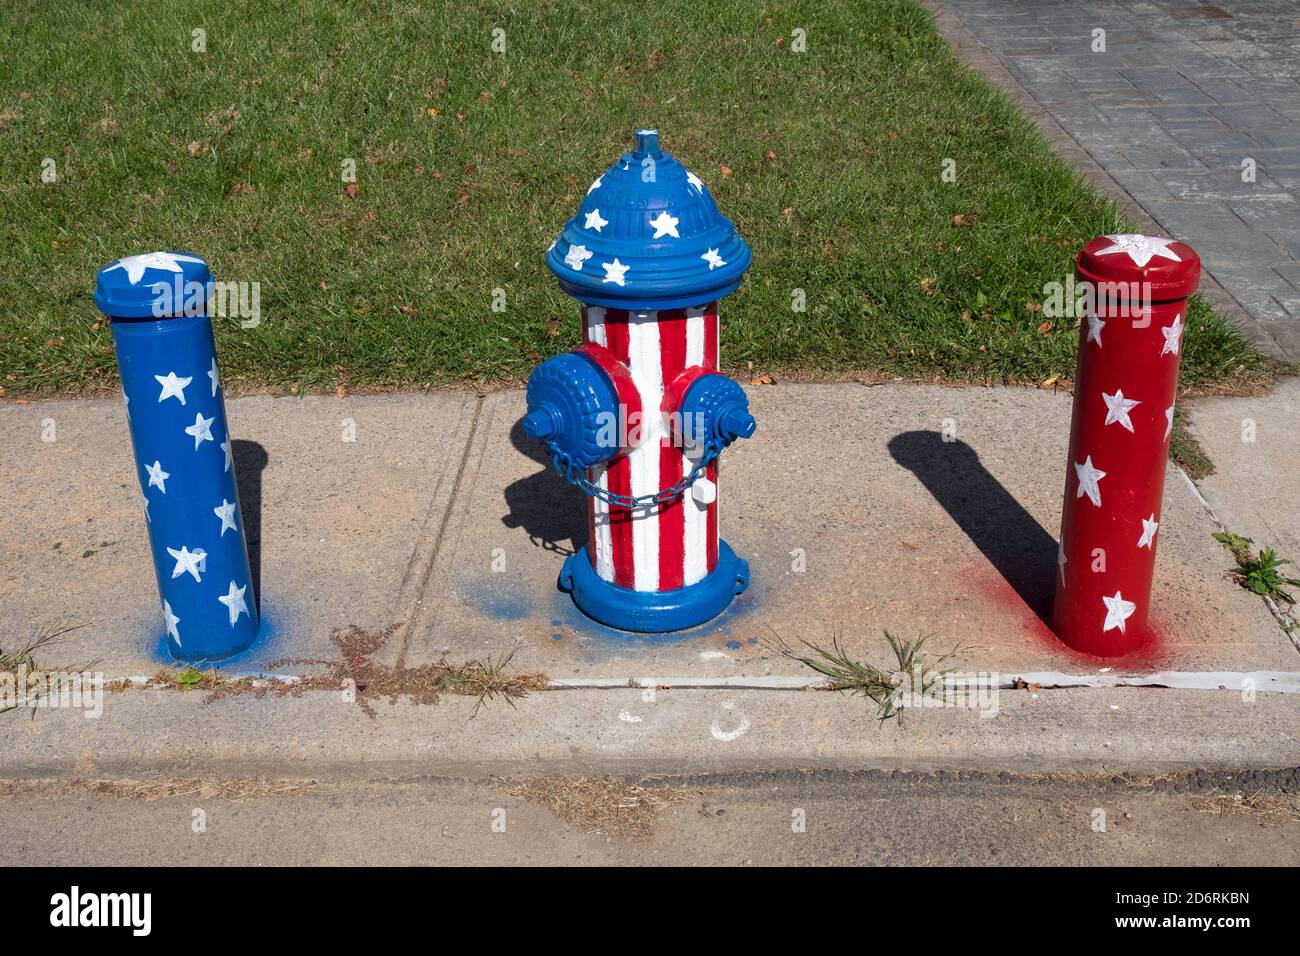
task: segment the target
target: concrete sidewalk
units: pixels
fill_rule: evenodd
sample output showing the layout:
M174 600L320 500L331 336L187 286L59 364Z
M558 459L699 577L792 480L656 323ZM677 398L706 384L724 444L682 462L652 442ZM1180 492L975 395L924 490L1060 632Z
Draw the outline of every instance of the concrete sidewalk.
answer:
M1210 536L1217 526L1201 495L1172 467L1168 474L1157 571L1159 645L1136 660L1100 661L1076 655L1055 641L1038 616L1051 599L1070 410L1069 395L1037 390L894 385L779 385L749 390L760 432L727 452L721 484L723 535L752 565L753 585L728 614L691 633L653 640L611 631L584 618L554 584L563 558L585 538L584 500L552 473L520 430L521 392L292 398L246 397L227 403L267 634L226 673L261 672L276 658L336 658L329 633L350 623L373 630L396 626L384 655L414 665L447 652L452 660L501 655L522 641L516 664L559 680L615 684L651 678L767 687L817 676L765 646L770 634L828 645L835 634L850 653L883 666L891 663L882 631L905 637L928 635L935 654L959 646L953 667L1004 675L1053 670L1064 674L1300 671L1300 654L1261 600L1226 579L1229 556ZM8 650L46 628L83 624L42 656L47 665L95 665L111 677L153 673L163 664L156 589L120 400L0 405L0 477L8 503L0 526L2 647ZM1300 541L1300 520L1249 469L1295 481L1293 428L1300 391L1289 384L1267 399L1204 401L1191 416L1222 468L1206 492L1214 509L1267 517L1267 524L1238 526L1262 544ZM50 740L24 728L15 761L47 752L66 768L77 754L170 750L226 708L254 707L253 701L223 702L195 712L182 694L144 692L154 704L113 704L114 721L87 721ZM1253 739L1273 763L1300 760L1293 733L1278 736L1278 714L1297 712L1300 696L1267 694L1228 721L1221 711L1242 697L1235 685L1225 691L1070 691L1088 711L1142 694L1189 694L1201 703L1169 754L1195 764L1197 740L1218 760ZM565 691L502 709L528 754L631 755L620 743L575 745L588 714L595 742L608 730L609 691ZM286 740L270 729L293 726L294 748L344 759L330 735L349 741L370 723L349 707L348 728L311 717L305 698L256 705L261 718L227 728L227 758L248 750L267 760ZM819 726L838 704L870 738L869 711L832 697L783 692L787 737L770 737L755 762L785 750L797 763L829 750L850 765L874 745L788 729ZM1036 750L1014 734L963 725L914 759L979 757L987 763ZM451 758L415 746L435 712L411 706L396 736L430 760ZM1238 454L1217 435L1235 433L1245 409L1261 418L1256 442ZM1054 725L1058 743L1037 749L1065 760L1080 714L1063 712ZM706 727L720 713L717 692L675 690L678 699L700 694L690 713ZM461 761L495 749L476 732L452 747ZM1134 759L1157 759L1159 748L1133 726ZM672 762L672 747L664 742L654 759ZM956 442L941 441L944 427L956 428ZM970 744L990 733L999 744ZM17 732L0 717L0 735Z

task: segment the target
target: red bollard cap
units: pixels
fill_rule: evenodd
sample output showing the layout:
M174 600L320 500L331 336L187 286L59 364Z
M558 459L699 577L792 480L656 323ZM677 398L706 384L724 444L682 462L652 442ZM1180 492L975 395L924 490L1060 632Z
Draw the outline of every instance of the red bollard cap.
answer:
M1185 243L1165 238L1135 234L1097 236L1085 244L1077 256L1076 267L1080 277L1094 283L1149 283L1151 301L1172 301L1189 297L1196 289L1201 269L1199 255Z

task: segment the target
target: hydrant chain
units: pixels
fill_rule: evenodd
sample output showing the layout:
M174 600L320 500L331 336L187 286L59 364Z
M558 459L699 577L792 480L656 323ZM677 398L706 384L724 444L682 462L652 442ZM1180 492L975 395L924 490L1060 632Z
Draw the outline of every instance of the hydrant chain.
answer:
M634 510L655 507L674 501L706 474L708 466L718 458L724 446L719 443L705 443L706 453L685 477L671 487L652 493L636 496L619 495L603 489L588 479L583 468L574 464L567 454L549 441L547 447L551 454L554 467L566 480L589 496L613 506Z

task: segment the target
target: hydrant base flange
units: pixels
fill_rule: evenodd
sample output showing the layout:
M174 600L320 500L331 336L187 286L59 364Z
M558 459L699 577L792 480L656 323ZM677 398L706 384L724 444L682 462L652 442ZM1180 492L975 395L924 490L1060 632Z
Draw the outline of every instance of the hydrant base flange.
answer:
M747 588L749 580L748 562L738 557L725 541L719 541L717 564L713 571L694 584L668 591L637 591L622 587L600 578L595 572L586 546L566 559L560 575L559 587L570 593L577 607L588 616L605 625L630 632L657 633L685 630L707 622L725 611L735 597Z

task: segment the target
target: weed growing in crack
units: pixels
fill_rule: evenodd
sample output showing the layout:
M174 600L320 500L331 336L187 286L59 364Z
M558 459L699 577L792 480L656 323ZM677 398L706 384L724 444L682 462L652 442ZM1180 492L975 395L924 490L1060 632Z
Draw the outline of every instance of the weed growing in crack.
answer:
M832 635L832 648L828 650L805 640L800 641L812 654L798 653L773 630L771 640L765 642L771 649L820 673L828 679L822 689L865 696L876 704L880 723L895 717L901 722L905 706L898 690L905 688L915 695L926 696L941 688L946 671L940 668L956 654L956 648L931 663L927 661L923 649L928 637L922 637L913 641L896 638L886 630L884 636L895 657L896 669L889 671L855 659L842 649L837 633Z
M1300 579L1285 576L1279 569L1293 562L1278 557L1271 548L1262 548L1256 556L1251 550L1252 540L1229 532L1215 532L1212 536L1230 551L1237 563L1237 567L1228 571L1237 583L1256 594L1293 605L1297 600L1285 589L1289 587L1300 587Z

